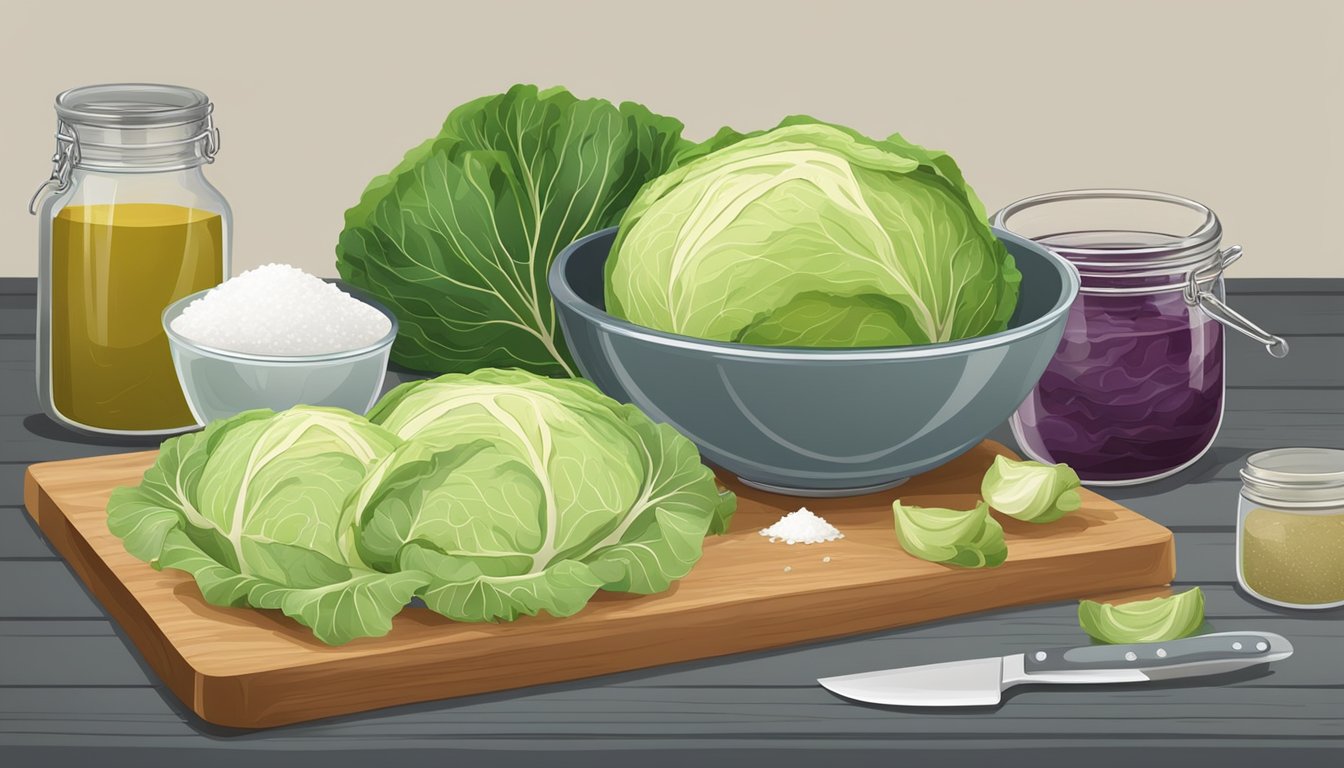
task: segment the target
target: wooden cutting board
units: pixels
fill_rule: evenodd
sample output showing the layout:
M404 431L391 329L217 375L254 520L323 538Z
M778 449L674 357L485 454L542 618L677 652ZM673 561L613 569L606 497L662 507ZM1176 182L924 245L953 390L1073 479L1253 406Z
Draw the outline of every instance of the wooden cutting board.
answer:
M902 552L894 534L890 502L899 495L907 504L968 508L978 500L980 477L1002 446L988 441L949 464L887 492L847 499L807 500L765 494L725 481L741 500L729 534L707 539L703 557L691 574L662 595L646 596L600 593L582 612L569 618L527 617L503 625L454 623L420 607L405 609L389 635L328 648L278 612L206 605L189 574L155 570L128 554L106 527L104 508L112 488L136 483L155 457L154 451L32 465L25 476L25 499L30 515L176 695L205 721L233 727L266 727L395 705L535 685L879 630L984 610L1165 585L1175 575L1174 544L1170 531L1126 508L1085 490L1083 509L1055 523L1039 526L1002 518L1009 545L1008 561L996 570L964 570L928 563ZM772 544L757 532L804 503L843 531L845 539L817 545Z

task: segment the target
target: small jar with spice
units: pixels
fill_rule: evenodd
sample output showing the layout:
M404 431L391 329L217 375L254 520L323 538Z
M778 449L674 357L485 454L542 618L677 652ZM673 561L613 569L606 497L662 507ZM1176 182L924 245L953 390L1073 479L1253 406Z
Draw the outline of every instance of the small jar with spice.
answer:
M1292 608L1320 609L1344 606L1344 450L1320 448L1281 448L1251 454L1240 474L1243 482L1239 502L1237 533L1237 572L1239 584L1255 598L1274 605Z

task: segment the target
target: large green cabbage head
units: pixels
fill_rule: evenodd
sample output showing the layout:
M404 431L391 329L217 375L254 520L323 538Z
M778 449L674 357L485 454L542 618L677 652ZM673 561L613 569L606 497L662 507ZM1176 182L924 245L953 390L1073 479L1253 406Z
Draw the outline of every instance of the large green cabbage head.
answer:
M361 557L380 570L425 572L432 580L420 594L431 609L459 621L507 620L544 611L562 617L580 610L598 589L648 594L665 590L697 562L706 533L724 531L736 501L730 493L720 496L710 470L702 465L694 445L667 425L656 425L634 407L609 400L586 381L548 379L520 371L487 369L402 385L387 395L368 417L406 442L376 466L349 502Z
M701 338L750 344L822 347L900 346L968 338L1004 330L1016 304L1020 275L1003 245L991 233L983 208L949 156L908 143L897 134L881 141L804 117L794 117L765 133L743 136L726 131L683 159L684 164L647 184L626 211L606 269L607 311L644 327Z
M396 169L371 181L357 205L348 210L337 247L337 268L343 279L383 301L399 319L399 333L390 355L395 362L416 369L439 372L467 372L486 366L517 366L548 375L573 375L573 361L562 337L547 284L548 267L558 252L576 239L616 223L641 186L670 167L674 155L690 145L680 137L682 123L631 103L613 104L601 99L579 99L564 89L517 85L502 94L474 100L451 111L438 135L409 151Z

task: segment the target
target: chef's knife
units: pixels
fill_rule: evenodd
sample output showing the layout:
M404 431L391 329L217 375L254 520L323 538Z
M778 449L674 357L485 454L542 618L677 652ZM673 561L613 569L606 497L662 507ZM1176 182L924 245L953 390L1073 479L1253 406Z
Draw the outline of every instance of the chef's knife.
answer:
M872 704L927 707L990 706L1000 703L1002 691L1019 684L1088 684L1131 683L1218 674L1286 659L1294 652L1290 641L1278 634L1246 631L1211 634L1161 643L1100 645L1065 648L1044 648L1007 656L949 662L819 679L821 685L840 696Z

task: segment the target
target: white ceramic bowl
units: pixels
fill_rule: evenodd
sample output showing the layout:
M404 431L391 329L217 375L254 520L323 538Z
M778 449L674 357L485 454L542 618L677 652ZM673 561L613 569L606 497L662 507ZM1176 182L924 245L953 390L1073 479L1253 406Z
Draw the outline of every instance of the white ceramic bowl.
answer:
M350 351L307 356L267 356L217 349L196 343L173 331L172 322L193 301L207 293L203 291L178 300L164 310L163 321L174 363L186 401L199 422L203 424L251 409L266 408L278 411L300 404L340 407L364 415L380 395L392 343L399 329L395 316L381 304L359 295L354 296L387 316L391 324L389 332L372 345Z

